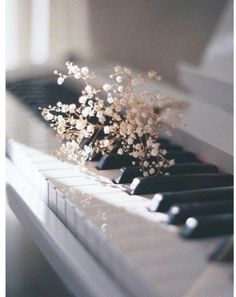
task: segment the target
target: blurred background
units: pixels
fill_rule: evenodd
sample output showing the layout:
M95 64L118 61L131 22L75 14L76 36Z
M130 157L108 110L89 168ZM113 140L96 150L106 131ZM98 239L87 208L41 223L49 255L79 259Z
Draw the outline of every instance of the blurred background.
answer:
M232 1L224 0L202 0L198 1L192 0L129 0L112 1L106 0L95 1L89 0L7 0L6 4L7 10L7 51L7 70L31 64L55 64L62 63L71 56L96 60L108 60L130 65L143 70L154 69L170 82L177 83L178 65L184 62L193 65L200 65L211 40L225 9L232 15L233 11ZM226 9L227 4L231 8Z
M220 104L225 109L232 111L233 77L233 0L128 0L99 0L6 0L6 72L10 73L20 69L24 74L24 69L31 67L37 69L48 67L54 69L62 65L68 60L89 61L90 64L124 64L139 70L155 70L170 84L180 89L190 89L194 92L202 92L200 98L214 98L218 91L199 84L199 78L204 78L204 82L215 83L214 86L220 85L224 95ZM69 295L43 256L25 232L9 208L7 214L7 297L63 297ZM215 101L208 102L215 105ZM229 103L225 104L228 99Z

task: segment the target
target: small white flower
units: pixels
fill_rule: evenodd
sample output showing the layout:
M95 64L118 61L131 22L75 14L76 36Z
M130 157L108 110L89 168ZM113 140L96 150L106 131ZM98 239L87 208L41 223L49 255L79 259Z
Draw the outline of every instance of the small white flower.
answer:
M62 102L58 101L60 102L57 102L57 106L60 107L62 106Z
M141 127L138 127L136 130L137 133L139 137L142 137L143 136L143 132Z
M105 111L106 115L111 116L113 115L113 111L112 108L108 107L107 107Z
M144 178L145 177L149 176L148 172L146 171L144 171L143 174Z
M81 73L85 76L87 76L89 72L89 68L87 67L82 67L81 69Z
M127 142L129 145L133 144L133 140L130 136L127 141Z
M74 78L76 79L80 79L81 78L81 74L82 73L78 72L74 74Z
M64 82L64 78L60 76L61 77L58 77L57 81L58 85L62 85Z
M160 143L153 143L152 146L154 149L158 149L160 145Z
M88 94L93 93L93 87L89 85L88 84L85 88L85 90Z
M144 161L143 165L145 166L143 167L148 167L149 166L149 162L148 161Z
M80 96L79 99L79 103L84 104L85 104L87 100L87 96L83 95L84 96Z
M92 153L93 153L93 148L91 146L85 145L84 148L85 153L88 155Z
M120 83L123 81L122 77L121 76L117 76L116 79L117 82Z
M63 126L58 126L57 129L57 133L60 135L64 133L65 131L65 127Z
M76 124L76 129L81 130L83 130L86 126L87 121L85 120L78 120Z
M54 116L53 117L53 113L52 115L49 111L44 118L48 121L52 120Z
M120 156L121 155L123 154L123 151L120 147L117 152Z
M97 117L99 118L103 117L103 112L99 110L97 113Z
M65 113L68 112L69 106L65 104L63 104L61 110L61 111Z
M155 172L155 169L154 168L150 168L149 172L152 176Z
M79 67L77 65L73 65L70 69L73 74L74 72L74 74L80 71Z
M90 133L94 133L94 125L90 124L89 126L88 124L87 131Z
M166 155L167 154L167 150L163 149L162 152L163 155Z
M118 85L118 89L117 87L118 92L122 93L124 89L124 87L120 85L119 87Z
M175 161L176 160L172 159L170 160L169 161L169 165L171 166L175 165Z
M102 124L104 124L105 120L106 120L104 116L100 117L98 121Z
M155 71L152 71L148 72L148 77L150 78L154 78L156 76L156 72Z
M91 110L89 114L90 117L93 117L94 115L94 110Z
M147 118L147 114L148 113L144 112L142 114L141 112L141 116L144 118Z
M74 104L70 104L69 107L69 112L73 113L75 110L76 109L76 105Z
M107 139L105 139L103 145L104 143L104 147L108 147L110 143L111 142Z
M158 150L154 148L154 149L151 150L151 155L154 156L158 156Z
M109 126L105 126L104 128L104 132L105 134L109 134L110 132L110 127Z
M121 71L122 70L121 66L115 66L114 69L116 73Z
M153 142L152 139L149 138L146 143L148 147L149 146L152 146Z
M88 103L88 105L92 107L94 103L93 100L89 100Z
M104 104L104 101L100 99L98 101L98 106L101 108L103 108Z
M103 90L107 92L110 91L112 86L109 84L104 84L103 86Z
M91 110L91 107L87 106L83 109L82 114L85 118L86 117L88 116Z
M132 73L131 69L125 67L124 70L125 73L129 75L133 74Z
M109 104L110 102L110 104L113 103L114 100L112 96L109 95L107 100Z

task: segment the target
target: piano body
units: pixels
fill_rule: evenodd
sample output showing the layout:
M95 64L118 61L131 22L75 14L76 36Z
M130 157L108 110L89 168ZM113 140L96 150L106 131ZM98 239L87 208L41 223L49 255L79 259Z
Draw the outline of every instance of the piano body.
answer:
M46 67L36 66L23 68L7 72L7 97L6 102L7 124L7 193L9 205L55 271L73 296L100 297L164 297L233 296L233 262L232 258L233 240L233 183L232 179L233 167L233 120L231 96L232 83L220 82L229 98L227 102L216 93L217 100L205 101L199 90L200 83L207 85L200 90L206 95L212 87L220 84L218 78L203 75L202 68L196 70L187 65L180 66L181 85L190 86L190 93L184 92L163 81L160 87L163 92L187 103L183 124L176 128L171 138L164 136L162 145L167 146L178 161L173 175L174 183L149 179L137 177L130 166L125 160L119 159L117 165L116 156L106 156L100 160L88 162L86 171L74 164L57 160L51 153L59 147L59 142L55 134L40 117L37 107L56 103L60 97L63 102L75 102L81 90L80 86L69 82L61 87L57 86L55 80L51 74L59 65L51 65ZM97 82L103 81L110 68L109 64L92 62L90 66L98 73ZM198 86L193 92L192 86ZM119 163L126 168L121 169Z

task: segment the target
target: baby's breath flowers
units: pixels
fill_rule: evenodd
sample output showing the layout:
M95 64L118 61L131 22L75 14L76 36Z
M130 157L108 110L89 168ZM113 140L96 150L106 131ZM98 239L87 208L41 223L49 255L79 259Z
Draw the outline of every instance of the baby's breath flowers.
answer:
M154 93L138 91L141 85L150 80L161 80L154 70L146 73L133 73L129 68L118 66L114 67L114 73L110 75L109 81L100 88L94 86L93 81L95 74L87 67L79 67L68 61L66 64L68 70L67 74L59 73L57 70L53 73L58 76L57 83L62 84L70 77L84 82L84 87L78 100L78 104L65 104L58 102L56 106L50 106L42 109L42 115L46 121L50 122L50 126L55 129L62 143L61 147L57 153L57 156L75 161L80 164L84 165L85 161L91 159L94 154L102 154L114 152L121 155L127 154L133 157L133 165L140 166L144 176L159 174L163 174L163 169L172 166L175 162L166 158L167 151L163 149L159 141L160 134L166 127L165 122L168 122L170 107L163 108L170 98L164 97L158 92Z

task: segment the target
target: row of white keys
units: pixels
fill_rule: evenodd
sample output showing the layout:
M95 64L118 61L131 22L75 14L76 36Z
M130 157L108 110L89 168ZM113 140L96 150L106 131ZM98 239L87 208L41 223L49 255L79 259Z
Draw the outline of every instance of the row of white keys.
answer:
M74 170L75 167L70 164L64 163L67 167L62 168L60 164L58 169L55 168L57 162L51 161L47 165L53 165L53 167L48 168L40 164L40 171L54 184L49 196L50 206L55 212L65 223L72 232L78 236L86 238L86 227L81 226L81 219L77 223L78 215L78 209L81 209L81 198L90 201L88 207L83 209L85 215L92 223L103 231L112 240L129 259L139 267L153 285L160 279L166 279L174 267L171 263L184 265L187 261L186 268L188 272L191 263L196 266L196 260L191 256L198 251L201 257L201 249L197 250L195 246L191 248L191 244L189 244L187 249L183 242L171 234L163 230L161 226L154 225L132 216L127 211L138 213L148 213L145 208L145 199L139 196L130 196L112 183L99 184L96 179L91 179L92 183L85 186L80 183L76 184L79 179L70 174L70 170ZM193 274L198 275L203 268L205 263L205 258L198 257L198 269L194 269L194 273L179 273L179 278L191 284ZM142 253L139 246L132 250L133 242L135 240L145 247L145 251ZM103 208L109 214L109 221L103 219L101 212ZM90 245L97 245L96 239L87 237L87 240ZM56 188L66 194L66 198L57 194ZM157 269L166 273L153 275L153 272ZM91 195L96 198L96 203L91 203ZM168 286L163 285L163 292L169 290ZM149 243L149 239L152 238L154 233L157 237ZM184 288L179 286L179 292L183 293ZM174 245L177 249L177 258L173 248ZM35 157L35 159L44 157L42 155ZM66 175L62 177L65 169ZM78 178L80 174L85 174L79 171ZM106 205L111 203L111 208ZM120 207L125 209L125 211L119 209ZM114 206L118 207L114 211ZM188 280L185 279L188 275Z
M102 259L104 263L107 262L107 267L109 267L112 272L123 285L125 284L128 288L132 284L134 291L137 286L136 273L133 273L133 268L126 264L126 260L123 264L122 260L123 258L117 255L117 249L111 249L107 244L107 240L105 243L103 239L99 232L93 232L94 226L90 223L89 225L87 220L85 220L79 211L74 205L70 203L70 201L63 198L66 204L66 208L73 208L75 211L75 215L73 220L70 219L74 216L67 216L66 224L69 228L74 227L78 227L74 229L77 231L77 236L79 240L83 239L83 243L87 243L87 246L91 249L93 245L93 251L96 256L101 260ZM119 272L124 270L125 277ZM51 192L54 194L54 191ZM145 288L145 285L142 287ZM30 173L33 174L33 172ZM54 210L57 211L57 209Z

